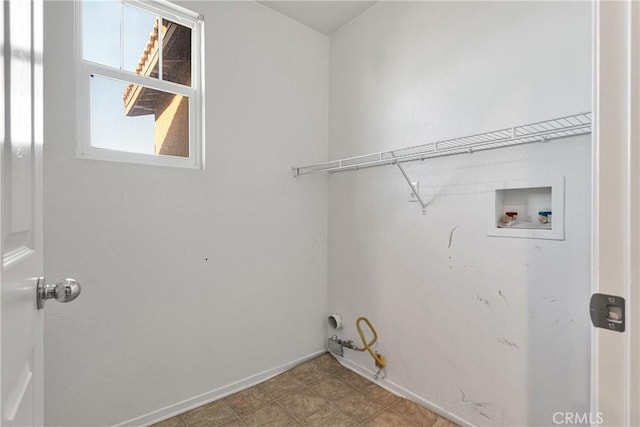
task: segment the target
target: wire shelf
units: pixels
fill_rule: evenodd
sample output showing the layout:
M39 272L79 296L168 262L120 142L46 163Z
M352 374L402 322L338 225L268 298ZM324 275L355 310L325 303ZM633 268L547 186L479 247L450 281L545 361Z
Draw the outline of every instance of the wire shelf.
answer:
M546 141L591 133L591 112L577 114L529 124L452 139L354 157L293 168L294 176L323 172L332 173L385 165L394 164L467 153Z

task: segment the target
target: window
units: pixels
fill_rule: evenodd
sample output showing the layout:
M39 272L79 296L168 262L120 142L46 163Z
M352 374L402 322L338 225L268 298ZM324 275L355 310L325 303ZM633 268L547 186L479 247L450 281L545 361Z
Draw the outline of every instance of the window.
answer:
M164 0L147 1L135 0L86 0L77 3L79 9L76 14L79 41L77 49L78 62L78 153L80 157L105 160L187 167L201 167L203 131L202 110L202 77L201 38L203 22L199 15Z

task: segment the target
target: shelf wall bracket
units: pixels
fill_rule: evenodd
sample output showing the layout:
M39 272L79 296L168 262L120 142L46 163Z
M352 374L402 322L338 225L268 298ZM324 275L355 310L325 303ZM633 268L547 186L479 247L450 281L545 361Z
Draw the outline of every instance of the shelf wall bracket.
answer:
M408 184L413 194L422 208L422 214L426 216L426 209L428 204L423 201L419 193L419 191L408 176L405 170L399 161L394 161L394 164L398 167L404 178ZM391 156L395 159L396 157L394 153L390 152Z

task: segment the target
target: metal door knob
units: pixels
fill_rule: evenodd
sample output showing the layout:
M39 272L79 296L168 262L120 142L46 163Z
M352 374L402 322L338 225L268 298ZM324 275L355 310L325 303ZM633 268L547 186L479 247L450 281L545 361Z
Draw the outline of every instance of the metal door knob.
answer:
M37 309L43 309L45 301L52 298L59 302L63 302L63 303L72 301L77 298L81 291L81 286L75 279L69 278L64 279L57 282L53 285L46 285L44 282L44 278L39 278L37 288Z

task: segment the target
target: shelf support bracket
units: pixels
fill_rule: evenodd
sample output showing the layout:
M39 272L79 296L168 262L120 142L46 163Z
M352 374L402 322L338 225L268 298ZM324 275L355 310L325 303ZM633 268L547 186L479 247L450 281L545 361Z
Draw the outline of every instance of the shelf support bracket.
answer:
M393 163L397 166L410 187L413 194L422 208L422 214L425 215L428 204L423 201L417 189L413 184L411 180L402 166L401 163L396 160ZM390 152L391 156L395 159L396 157L394 153Z

